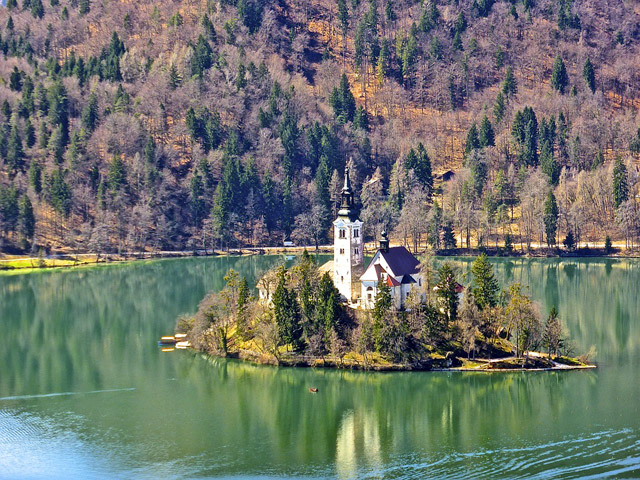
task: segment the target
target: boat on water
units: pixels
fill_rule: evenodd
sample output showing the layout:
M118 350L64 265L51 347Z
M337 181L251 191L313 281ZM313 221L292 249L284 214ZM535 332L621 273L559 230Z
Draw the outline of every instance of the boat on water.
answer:
M160 346L175 345L179 341L173 336L162 336L158 344Z

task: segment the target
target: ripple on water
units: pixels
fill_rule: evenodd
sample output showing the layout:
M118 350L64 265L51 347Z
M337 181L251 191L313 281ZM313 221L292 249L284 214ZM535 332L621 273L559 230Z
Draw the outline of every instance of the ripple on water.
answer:
M629 429L616 430L606 430L586 436L568 439L561 441L515 448L493 450L489 449L463 453L452 453L426 461L417 454L407 457L398 458L387 467L362 471L358 477L367 479L382 478L420 479L427 478L461 479L476 478L542 479L561 478L566 479L581 478L637 478L640 473L640 437L637 431Z

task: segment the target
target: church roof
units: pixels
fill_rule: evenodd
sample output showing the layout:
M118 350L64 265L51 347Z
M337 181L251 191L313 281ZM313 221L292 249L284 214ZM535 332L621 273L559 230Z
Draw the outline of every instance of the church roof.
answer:
M392 247L387 249L379 249L360 279L362 281L378 281L384 276L381 274L385 273L387 278L387 284L390 286L397 286L401 284L406 284L415 283L415 279L412 278L412 275L419 273L419 261L404 247Z
M381 255L385 260L393 276L398 277L408 275L417 274L419 270L420 261L403 246L390 247L387 251L381 250L379 251Z

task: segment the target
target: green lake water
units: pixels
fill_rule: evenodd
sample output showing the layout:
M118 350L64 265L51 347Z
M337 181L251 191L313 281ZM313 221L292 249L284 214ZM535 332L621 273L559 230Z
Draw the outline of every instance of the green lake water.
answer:
M194 311L206 291L222 288L224 272L231 266L254 283L261 273L283 257L200 258L166 260L105 267L0 275L0 478L11 478L383 478L640 478L640 261L609 259L492 260L503 283L524 282L546 312L555 303L579 352L596 346L597 371L488 374L411 372L403 373L376 373L264 367L229 360L211 359L185 351L162 353L155 344L160 336L171 332L178 314ZM471 259L458 259L463 272L468 270ZM307 391L312 385L320 390L316 395Z

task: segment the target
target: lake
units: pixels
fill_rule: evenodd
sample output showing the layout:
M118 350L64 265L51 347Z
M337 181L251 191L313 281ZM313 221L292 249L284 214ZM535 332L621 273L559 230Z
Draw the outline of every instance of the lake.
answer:
M491 259L503 284L517 282L530 285L530 292L545 312L556 304L579 353L595 345L598 370L590 371L488 374L441 372L372 373L257 366L232 360L212 359L186 351L162 353L156 345L159 336L171 333L179 314L193 312L207 291L222 288L224 272L233 267L254 284L264 270L282 261L282 256L173 259L70 270L0 275L0 478L341 478L640 478L640 261L632 259ZM467 272L472 259L455 259L462 272ZM317 395L308 393L310 385L319 388Z

